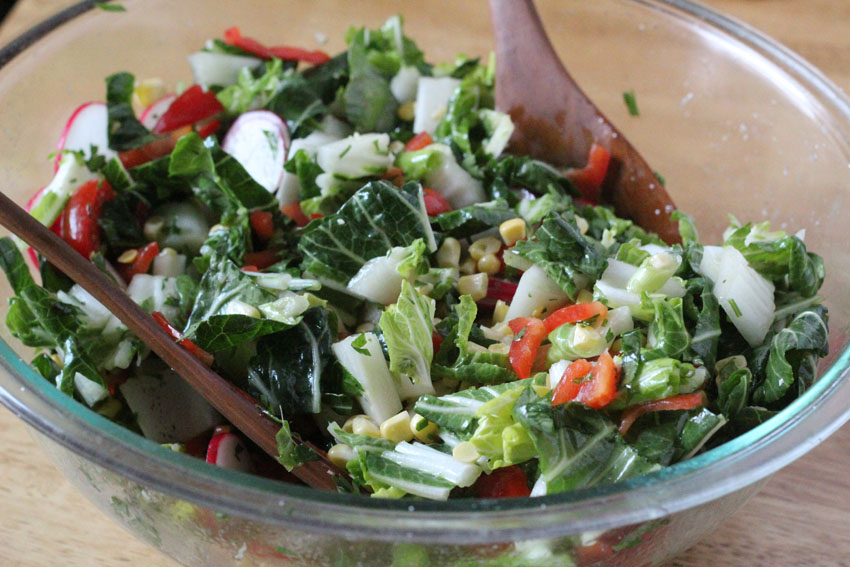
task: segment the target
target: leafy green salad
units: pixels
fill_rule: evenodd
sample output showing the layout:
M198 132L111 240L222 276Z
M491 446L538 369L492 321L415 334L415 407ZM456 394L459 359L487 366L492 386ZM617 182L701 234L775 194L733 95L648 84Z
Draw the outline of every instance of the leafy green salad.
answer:
M429 64L394 16L380 29L350 29L345 52L335 56L287 46L268 46L232 28L188 57L194 82L175 86L121 72L106 78L106 102L85 103L71 116L60 141L53 180L30 200L29 212L111 277L184 347L248 393L281 424L279 463L289 470L317 455L298 440L310 440L352 477L340 490L368 489L376 498L533 497L613 482L660 469L717 446L767 420L807 389L817 377L817 360L827 352L827 312L818 293L825 274L821 258L805 249L804 235L771 230L769 224L732 222L717 245L700 244L693 220L677 211L681 242L666 243L596 201L611 156L595 144L586 163L565 171L509 151L512 118L494 108L494 62L461 56L451 63ZM157 442L222 466L274 477L284 469L256 449L95 299L22 243L0 239L0 263L14 291L5 323L14 335L37 352L32 365L46 379L93 410ZM41 284L30 275L27 254L38 266Z

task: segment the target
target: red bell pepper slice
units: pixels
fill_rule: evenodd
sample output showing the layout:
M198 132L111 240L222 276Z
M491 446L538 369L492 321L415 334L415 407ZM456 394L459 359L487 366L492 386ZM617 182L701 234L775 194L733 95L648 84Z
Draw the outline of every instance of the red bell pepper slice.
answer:
M73 248L87 259L100 247L100 228L97 222L101 215L103 204L115 197L115 193L107 181L92 180L81 185L72 196L63 211L60 223L60 236Z
M158 242L151 242L146 245L138 249L136 258L129 264L123 265L120 270L123 277L128 282L137 274L144 274L148 272L153 261L160 252Z
M255 39L243 36L239 28L234 26L224 31L224 41L258 57L269 60L275 57L282 60L293 61L301 61L313 64L321 64L326 62L331 58L326 52L319 50L308 50L296 47L284 46L276 46L268 47Z
M432 216L451 211L452 208L448 201L440 193L433 189L427 188L423 188L423 198L427 215Z
M518 318L508 322L509 326L516 336L510 347L509 360L515 372L520 379L525 379L529 377L538 351L546 333L542 321L535 318Z
M411 138L405 145L405 151L415 151L420 150L434 143L432 137L426 132L420 132Z
M558 309L545 318L543 322L546 329L547 334L564 324L588 320L596 316L600 319L604 319L607 315L608 309L605 305L600 302L590 302L571 305Z
M531 491L528 487L528 481L526 473L517 465L494 469L490 474L484 474L479 477L474 486L475 491L478 498L505 498L526 497L530 496Z
M603 352L598 358L594 365L583 359L573 362L566 370L562 378L557 385L553 396L552 405L557 405L571 401L576 401L595 409L602 409L612 402L616 396L619 377L619 370L608 352Z
M161 328L165 331L181 346L201 361L206 366L211 367L213 363L214 359L213 355L200 347L195 343L189 339L183 338L181 333L177 329L172 326L161 312L155 311L151 314Z
M311 221L303 212L299 202L295 202L281 207L281 212L286 216L294 221L298 227L304 227Z
M128 169L141 165L167 155L171 153L180 137L191 132L191 127L187 126L168 133L143 146L119 153L118 157L124 167Z
M244 254L243 261L246 266L254 266L258 272L280 261L281 257L279 251L275 250L263 250Z
M186 126L190 126L198 122L211 118L225 109L213 92L205 90L198 84L192 86L175 99L166 111L159 119L152 130L153 134L161 134L173 131Z
M567 170L565 173L566 177L573 183L580 192L584 198L594 204L599 203L601 195L601 187L606 177L610 163L611 155L607 149L594 142L589 150L588 161L585 167L580 169L575 168Z
M272 213L267 211L256 210L251 212L250 217L250 222L254 231L261 240L267 241L273 236L274 230L274 226Z
M201 124L196 124L196 131L201 138L206 138L212 135L217 132L220 126L220 120L214 117L213 119Z
M687 410L702 406L706 404L706 398L704 392L697 392L689 394L682 394L662 399L633 406L626 409L622 414L619 429L621 435L625 435L636 420L642 415L649 412L662 411Z

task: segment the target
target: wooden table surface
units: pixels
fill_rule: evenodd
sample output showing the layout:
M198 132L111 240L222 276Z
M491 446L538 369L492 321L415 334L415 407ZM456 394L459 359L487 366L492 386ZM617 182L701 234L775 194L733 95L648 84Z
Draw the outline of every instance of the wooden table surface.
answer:
M707 566L744 567L850 567L850 424L800 460L775 475L766 488L715 533L666 567L703 567ZM123 565L144 565L148 567L176 567L176 563L134 539L82 498L31 441L26 427L0 405L0 565L10 567L115 567ZM773 36L809 60L845 90L850 88L850 0L707 0L708 5L735 16ZM68 0L20 0L0 29L0 46L43 18L72 2Z

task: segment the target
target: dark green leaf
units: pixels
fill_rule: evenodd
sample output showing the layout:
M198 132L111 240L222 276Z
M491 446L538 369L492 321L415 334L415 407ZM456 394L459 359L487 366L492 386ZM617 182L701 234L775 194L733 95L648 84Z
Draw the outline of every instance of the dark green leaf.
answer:
M109 148L118 151L123 151L139 147L156 139L148 129L143 126L135 116L131 102L135 80L132 74L121 72L107 77L107 92L108 132Z
M516 217L516 213L503 201L492 201L473 205L437 215L432 218L432 222L436 223L442 233L458 238L465 238L470 236L498 226L503 222Z

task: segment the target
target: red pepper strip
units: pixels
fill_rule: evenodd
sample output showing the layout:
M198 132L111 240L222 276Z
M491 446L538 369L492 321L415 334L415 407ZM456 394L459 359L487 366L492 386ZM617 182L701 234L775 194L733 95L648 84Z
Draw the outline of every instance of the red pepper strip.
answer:
M268 48L271 55L279 59L290 61L300 61L316 65L325 63L330 60L330 56L326 52L319 50L308 50L296 47L288 46L273 46Z
M432 332L432 342L433 352L436 353L438 352L445 338L436 331Z
M190 126L196 123L212 117L224 110L223 106L218 100L214 92L204 90L200 85L193 85L174 100L167 110L159 119L152 130L153 134L161 134L173 131L186 126Z
M224 34L224 41L258 57L266 59L276 58L289 61L301 61L313 64L321 64L326 62L331 58L326 52L319 50L310 51L301 48L285 46L277 46L267 47L257 40L249 37L242 36L241 32L238 27L234 26L226 30Z
M571 401L576 401L595 409L602 409L613 401L616 395L619 378L619 370L608 352L603 352L598 358L595 365L591 365L588 361L581 359L574 362L568 366L556 387L553 396L552 405L557 405Z
M561 378L554 388L552 401L552 405L559 405L574 400L578 395L583 384L582 380L586 378L593 370L593 365L585 359L578 359L570 364L565 370Z
M281 206L281 212L295 222L298 227L304 227L311 221L303 212L299 202Z
M129 283L136 274L143 274L147 273L154 259L159 253L159 246L157 242L151 242L146 245L138 249L136 258L129 264L122 265L120 271L125 280Z
M181 346L201 361L206 366L211 367L214 359L213 355L201 348L195 343L189 339L183 338L181 333L177 329L172 326L161 312L155 311L151 314L161 328L165 331Z
M511 344L509 354L509 360L515 372L521 380L529 377L538 351L546 333L542 321L534 318L518 318L509 322L509 326L517 337Z
M244 264L248 266L254 266L259 271L264 269L280 261L281 257L279 251L275 250L264 250L254 252L246 253L243 258Z
M488 280L487 296L499 300L509 303L511 302L518 288L518 284L513 282L498 279L490 277Z
M621 435L625 435L634 422L642 415L649 412L661 411L688 410L704 405L707 401L703 392L696 392L689 394L682 394L655 401L645 403L630 407L623 412L619 428Z
M87 259L100 247L100 228L97 223L102 211L102 207L105 202L114 198L115 194L108 182L104 181L93 180L85 183L77 189L67 204L61 216L60 230L61 236L69 245Z
M570 169L565 172L566 177L575 185L585 199L593 203L599 203L601 187L607 174L611 156L609 151L597 143L593 143L589 151L588 160L586 167L579 169Z
M186 127L175 130L143 146L122 152L117 156L126 170L167 155L171 153L180 137L191 132L191 127L187 126Z
M531 492L528 486L528 481L527 476L521 467L514 465L493 470L490 474L484 474L479 477L474 486L475 491L478 498L503 498L528 497Z
M571 305L559 309L548 316L543 321L547 334L564 324L588 320L595 316L604 319L607 315L608 310L606 306L600 302L590 302Z
M246 272L259 272L259 269L254 265L245 265L240 268L241 271Z
M451 211L452 207L446 199L440 193L433 189L427 188L423 188L423 198L427 215L432 216Z
M416 151L424 148L434 143L430 135L426 132L421 132L417 134L406 143L405 147L405 151Z
M267 211L256 210L251 212L250 217L250 223L254 231L261 240L266 241L273 237L274 229L273 217L271 213Z
M205 123L196 125L196 131L201 138L206 138L211 135L217 132L220 126L220 122L217 118L213 118L213 119Z

